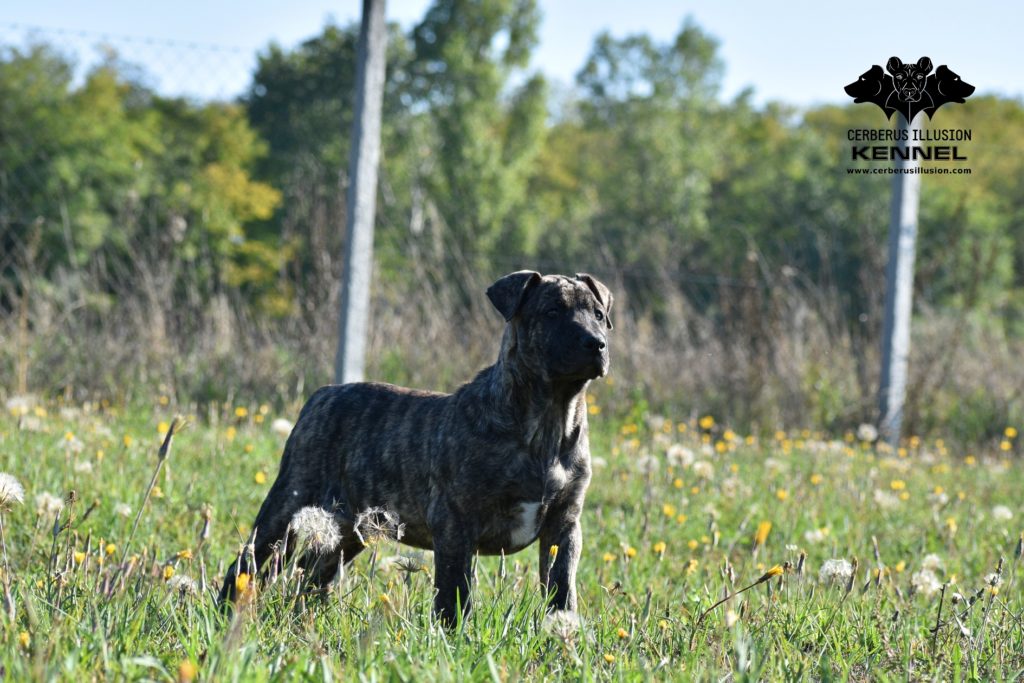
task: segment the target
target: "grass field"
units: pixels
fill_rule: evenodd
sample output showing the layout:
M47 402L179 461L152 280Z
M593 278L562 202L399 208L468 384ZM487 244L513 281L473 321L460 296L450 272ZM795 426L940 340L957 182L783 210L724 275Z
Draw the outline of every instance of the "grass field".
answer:
M299 580L289 570L272 584L246 591L234 619L221 616L213 603L220 576L246 534L275 473L284 438L275 412L258 405L175 408L157 396L152 406L128 410L92 405L70 407L11 404L0 420L0 468L24 486L24 502L7 501L2 517L6 549L0 659L4 679L309 680L733 679L1015 680L1024 672L1024 602L1021 587L1022 478L1014 429L999 445L971 454L913 440L900 452L877 451L851 434L831 440L809 432L746 437L704 418L646 416L641 406L615 417L592 402L591 438L596 468L583 521L585 540L579 578L581 624L545 618L534 548L506 558L480 558L476 567L475 609L461 630L448 634L432 623L430 558L385 539L357 559L325 598L298 596ZM158 462L159 442L177 410L187 422L175 437L132 537L132 528ZM768 575L764 581L707 612L717 600Z

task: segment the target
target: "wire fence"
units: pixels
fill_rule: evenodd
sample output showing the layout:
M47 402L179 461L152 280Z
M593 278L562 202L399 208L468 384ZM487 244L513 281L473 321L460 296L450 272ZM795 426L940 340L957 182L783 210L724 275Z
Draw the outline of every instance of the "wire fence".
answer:
M114 58L135 72L128 71L143 85L164 96L189 98L202 101L234 99L244 93L255 67L259 47L203 43L52 27L0 22L0 47L7 49L25 49L33 45L44 44L54 48L74 63L76 83L80 81L90 69Z

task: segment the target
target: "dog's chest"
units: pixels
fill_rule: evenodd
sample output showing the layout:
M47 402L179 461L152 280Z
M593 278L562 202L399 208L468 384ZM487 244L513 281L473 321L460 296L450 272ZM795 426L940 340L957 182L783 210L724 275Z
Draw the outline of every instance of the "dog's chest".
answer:
M481 545L482 552L516 552L533 543L539 535L545 517L552 504L561 497L569 479L568 473L561 464L555 463L544 471L543 476L527 477L530 481L522 481L519 486L511 487L498 505L491 509L491 517L488 521Z

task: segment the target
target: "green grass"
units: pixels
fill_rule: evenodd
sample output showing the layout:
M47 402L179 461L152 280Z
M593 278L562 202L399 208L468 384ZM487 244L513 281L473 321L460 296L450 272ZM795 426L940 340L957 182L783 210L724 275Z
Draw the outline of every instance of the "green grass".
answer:
M0 417L0 470L14 475L26 488L25 502L3 513L13 610L0 615L0 666L8 680L129 679L176 680L192 667L200 680L398 680L641 679L1014 680L1024 671L1023 577L1016 546L1023 524L1021 464L1009 453L946 453L943 444L916 444L903 456L806 433L747 440L724 429L635 416L615 419L603 412L592 417L592 452L605 463L596 467L583 520L585 546L579 572L581 629L561 632L544 621L543 597L536 578L536 547L505 559L480 558L476 567L475 610L460 630L448 634L431 622L431 571L407 572L390 560L411 550L387 541L359 557L326 598L295 597L297 582L282 580L257 592L233 621L220 615L213 602L223 570L239 547L275 474L283 439L254 405L240 418L232 405L201 409L176 437L122 566L119 562L157 460L159 422L172 420L174 409L157 404L129 411L91 406ZM852 587L819 581L821 563L832 558L858 559ZM941 595L913 589L914 577L935 554L937 583L947 583L940 627L934 635ZM64 498L73 489L78 501L64 508L56 535L53 515L38 514L36 497L45 491ZM787 571L715 608L699 623L698 615L726 593L757 581L771 566L787 564ZM170 573L199 582L198 595L177 594L167 586ZM985 576L995 571L1004 559L999 591L986 590ZM211 535L202 542L203 509L212 509ZM979 598L971 605L952 603L952 593ZM1013 518L993 512L996 505L1009 507ZM757 531L768 534L755 549Z

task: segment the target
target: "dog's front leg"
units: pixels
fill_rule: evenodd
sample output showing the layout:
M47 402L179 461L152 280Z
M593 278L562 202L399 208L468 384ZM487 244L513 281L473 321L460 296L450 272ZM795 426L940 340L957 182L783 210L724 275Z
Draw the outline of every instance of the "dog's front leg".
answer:
M548 590L550 598L549 609L575 611L577 607L577 599L575 586L576 572L582 545L582 533L577 511L567 510L560 513L549 513L541 528L539 553L540 577L541 582Z
M459 517L449 512L432 524L435 567L434 581L436 592L434 603L434 613L445 628L453 628L457 623L460 605L463 615L468 614L470 607L470 585L472 577L472 561L476 546L476 539L470 528L459 523Z

